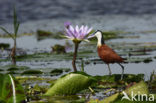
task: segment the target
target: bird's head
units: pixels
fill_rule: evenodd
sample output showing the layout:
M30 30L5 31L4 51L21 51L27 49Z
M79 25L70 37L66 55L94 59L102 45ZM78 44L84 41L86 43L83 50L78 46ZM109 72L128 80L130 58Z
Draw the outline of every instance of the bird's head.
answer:
M101 38L102 36L102 31L98 30L97 31L96 30L94 34L97 38Z
M104 42L104 40L103 36L102 31L98 30L93 34L97 37L98 41L98 44L96 45L101 46L102 44L106 44Z

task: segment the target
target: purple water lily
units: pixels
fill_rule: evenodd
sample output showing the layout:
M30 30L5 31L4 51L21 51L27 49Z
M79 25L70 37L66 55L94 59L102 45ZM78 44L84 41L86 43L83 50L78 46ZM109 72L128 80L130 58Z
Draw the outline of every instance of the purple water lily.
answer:
M70 24L68 28L65 28L66 34L66 36L64 36L71 40L85 41L87 41L89 40L87 39L92 37L92 35L90 36L87 35L91 32L92 28L90 28L87 26L82 25L80 28L77 24L74 29L73 25L72 27Z
M77 53L79 45L81 42L82 41L89 41L87 40L95 35L93 33L90 37L89 34L92 30L92 28L90 28L87 26L82 25L80 28L77 24L75 27L75 28L72 26L70 22L66 22L64 23L65 29L65 33L66 31L65 36L65 37L71 40L72 40L75 45L75 50L73 56L72 65L75 73L77 70L76 66L75 62L76 64Z

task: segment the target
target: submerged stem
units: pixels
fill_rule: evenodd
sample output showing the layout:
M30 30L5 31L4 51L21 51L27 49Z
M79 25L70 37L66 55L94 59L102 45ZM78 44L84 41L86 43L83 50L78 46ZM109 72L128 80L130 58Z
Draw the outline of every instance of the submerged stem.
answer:
M75 72L77 72L76 63L75 65L76 62L77 54L79 43L78 42L74 42L75 46L75 49L73 57L72 64L74 71Z

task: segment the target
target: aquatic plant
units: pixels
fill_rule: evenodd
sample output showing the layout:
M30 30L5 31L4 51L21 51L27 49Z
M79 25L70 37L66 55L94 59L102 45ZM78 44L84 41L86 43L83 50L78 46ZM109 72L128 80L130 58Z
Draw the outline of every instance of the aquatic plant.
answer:
M46 96L61 95L73 95L89 87L96 79L95 79L91 76L82 72L79 72L75 73L70 73L65 75L58 79L55 83L45 94Z
M26 100L24 90L22 86L12 75L8 74L0 74L0 84L1 82L0 89L0 101L4 101L2 102L0 102L1 103L25 103L25 98Z
M118 92L102 100L98 100L98 103L148 103L146 102L148 101L152 103L155 103L153 102L154 100L154 96L153 94L149 94L148 86L147 85L144 81L139 81L141 82L137 83L126 89L124 91ZM97 103L97 100L92 99L87 103Z
M80 28L77 24L75 27L75 28L72 26L70 22L67 22L63 25L65 25L65 32L66 30L65 36L67 39L72 40L75 46L75 49L72 62L72 65L75 72L77 71L76 64L75 64L77 56L77 53L79 45L82 41L88 41L86 42L90 41L88 39L94 36L92 35L89 36L90 31L91 33L92 28L88 28L88 26L84 26L83 24Z
M5 28L1 27L0 28L1 29L12 38L14 42L14 46L13 47L10 55L12 60L12 62L15 66L16 64L16 40L19 27L20 24L18 20L17 19L16 9L14 7L13 18L13 23L14 29L14 33L12 33L8 32Z

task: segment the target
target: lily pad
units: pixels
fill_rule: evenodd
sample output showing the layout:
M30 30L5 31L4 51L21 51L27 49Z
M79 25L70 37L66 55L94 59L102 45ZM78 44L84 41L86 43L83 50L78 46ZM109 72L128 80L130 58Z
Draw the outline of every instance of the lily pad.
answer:
M111 75L99 76L95 76L95 77L98 81L107 82L114 82L112 83L117 82L119 82L121 79L121 74L112 74L114 75L109 76ZM132 74L124 74L123 81L126 82L130 83L131 82L138 82L142 80L144 80L144 74L136 74L138 75Z
M19 68L13 67L10 68L6 70L9 71L15 71L19 70Z
M0 43L0 48L2 48L6 49L10 47L10 44L4 43Z
M25 71L21 74L23 75L36 74L43 74L43 72L39 70L29 70Z
M19 72L12 71L8 71L10 72L7 72L7 74L19 74Z
M97 99L95 100L91 100L87 103L113 103L113 101L114 101L118 98L119 94L120 93L117 93L113 95L109 97L108 97L105 99L101 100L101 101Z
M0 72L5 70L1 69L0 68Z
M148 96L149 92L148 87L146 83L142 81L138 83L137 83L131 87L125 90L126 94L127 93L130 97L132 92L135 94L140 94L138 95L143 94L147 94Z
M65 35L61 32L52 32L44 30L37 30L37 39L40 40L47 39L48 38L61 39L62 39L61 35Z
M43 30L37 30L37 35L40 36L48 36L52 35L52 32Z
M132 57L134 58L127 58L126 62L135 63L141 63L139 62L149 63L153 61L152 58L146 57L148 58L136 58Z
M145 58L143 62L145 63L149 63L153 61L152 58L146 58L146 60Z
M88 86L90 86L93 80L90 76L85 75L77 73L70 73L58 79L54 85L47 91L45 95L51 96L54 95L70 95L75 94L79 92L84 89L88 88Z
M5 66L0 66L0 69L10 71L15 71L24 70L31 69L29 67L25 66L19 66L11 65L7 65Z
M56 76L62 74L63 72L63 70L59 69L55 69L50 72L52 76Z

